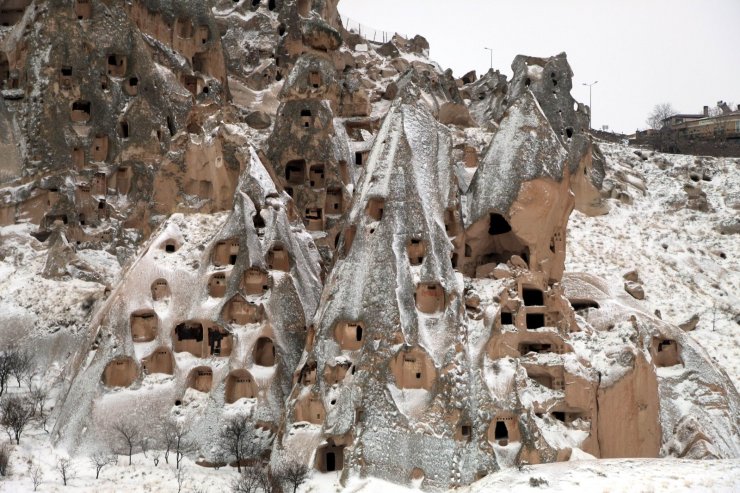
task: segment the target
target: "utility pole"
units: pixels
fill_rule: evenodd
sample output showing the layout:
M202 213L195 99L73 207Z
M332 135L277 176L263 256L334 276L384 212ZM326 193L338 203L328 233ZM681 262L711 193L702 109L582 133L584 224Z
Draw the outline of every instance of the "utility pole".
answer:
M493 51L491 48L485 47L484 48L484 49L489 51L490 53L490 67L492 70L493 66Z
M593 129L592 128L592 86L598 83L598 81L594 81L593 83L582 83L582 85L590 87L589 88L589 130Z

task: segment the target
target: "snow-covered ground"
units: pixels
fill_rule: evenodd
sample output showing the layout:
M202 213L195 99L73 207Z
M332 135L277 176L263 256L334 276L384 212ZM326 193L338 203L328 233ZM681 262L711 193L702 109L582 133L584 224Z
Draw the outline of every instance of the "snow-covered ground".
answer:
M731 460L711 461L693 461L669 459L621 459L623 460L577 461L527 466L521 470L514 468L508 468L481 480L467 488L460 489L460 493L481 493L487 491L533 492L538 490L556 492L654 492L735 492L740 491L740 462Z
M597 274L621 289L624 273L636 269L646 293L645 303L650 312L659 310L664 319L678 325L697 313L701 319L691 334L727 371L736 386L740 375L740 262L740 235L720 233L720 224L738 220L740 201L740 160L654 154L644 161L629 147L604 144L609 179L620 184L632 198L631 205L611 198L611 213L593 219L574 211L569 225L567 271ZM580 461L505 469L459 491L469 493L504 489L516 491L673 491L740 491L740 461L686 461L670 459L626 459L622 460ZM2 252L0 259L0 317L5 335L18 334L18 326L37 343L58 333L81 331L103 297L104 284L73 278L51 281L41 276L46 260L47 249L30 236L28 226L18 225L0 229ZM152 452L135 454L133 467L127 465L127 457L119 456L118 464L104 467L98 480L87 456L72 458L74 477L65 488L56 469L57 461L66 451L51 448L49 436L35 420L12 453L12 477L0 479L1 492L33 491L28 469L30 460L39 465L44 474L38 491L75 491L178 492L178 484L173 463L154 465ZM300 491L402 492L419 491L375 479L353 478L345 488L340 487L338 473L315 474ZM182 492L227 491L236 471L229 467L216 470L201 467L185 459ZM111 254L83 251L77 255L93 266L110 285L120 276L120 268ZM709 211L686 208L686 184L699 184L706 195ZM58 352L49 359L57 363L47 377L64 369L64 353Z
M115 256L103 250L83 249L77 250L75 264L68 267L70 274L62 278L50 279L43 276L49 252L48 243L41 243L30 234L38 229L32 224L18 224L0 228L0 341L4 347L13 345L34 351L38 364L44 368L58 363L63 366L77 349L78 342L87 331L89 320L106 297L106 287L116 284L120 276L121 268Z
M599 492L624 493L651 492L691 493L698 492L740 492L740 463L731 460L713 461L694 461L667 459L622 459L618 460L584 460L529 466L522 468L506 468L469 486L455 490L461 493L479 493L495 491L520 492L532 493L537 491L594 493ZM344 490L339 485L335 475L326 474L313 478L301 491L308 493L338 492L389 493L409 493L420 489L405 487L376 479L352 479Z
M502 490L508 491L617 492L740 492L740 460L696 461L672 459L623 459L618 460L582 460L504 469L458 491L462 493L478 493ZM33 491L33 484L28 472L31 461L42 468L42 480L37 491L94 493L103 492L178 492L178 483L173 456L166 465L162 456L157 467L153 462L154 452L148 452L147 457L140 453L133 456L133 466L128 466L127 456L118 456L118 464L103 467L99 479L95 479L95 469L87 457L72 457L73 477L65 488L56 467L57 461L67 455L61 450L51 450L47 433L35 426L22 437L20 446L14 449L12 461L13 475L9 478L0 480L0 492L20 492ZM408 493L421 490L417 487L407 487L373 478L352 478L344 488L339 483L339 473L314 473L313 477L298 490L302 493L350 492L376 493ZM237 475L236 469L229 467L217 470L201 467L184 458L183 465L182 493L230 491L230 483Z
M722 159L653 153L643 153L648 159L643 161L630 147L608 144L600 144L607 159L607 177L621 183L631 183L624 188L634 200L631 205L610 198L611 211L605 216L589 217L575 211L569 222L566 270L570 272L586 272L605 278L611 285L622 289L625 272L637 270L645 292L645 303L651 313L658 309L663 319L678 326L696 314L701 318L692 335L727 372L737 387L740 378L740 234L720 234L720 224L740 220L740 159ZM698 185L705 193L710 208L708 212L686 208L687 194L684 189L687 184Z

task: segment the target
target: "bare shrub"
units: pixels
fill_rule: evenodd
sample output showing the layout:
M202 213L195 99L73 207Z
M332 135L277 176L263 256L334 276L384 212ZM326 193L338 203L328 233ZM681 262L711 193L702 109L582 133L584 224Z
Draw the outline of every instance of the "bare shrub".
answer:
M162 437L165 447L164 455L166 463L169 464L169 454L174 451L176 460L176 468L179 469L182 459L186 454L196 451L196 445L189 437L187 429L181 424L173 420L168 420L163 427Z
M283 464L275 470L273 470L273 475L278 483L288 483L292 488L293 493L296 493L298 487L308 479L310 471L307 465L301 462L293 460Z
M109 451L99 451L92 454L89 459L91 464L96 470L96 474L95 479L99 479L99 475L101 471L105 466L112 465L117 463L117 457Z
M34 366L34 362L32 353L26 350L15 349L11 351L11 357L12 363L10 372L15 378L19 388L21 385L21 381L27 377L25 376L32 374Z
M113 425L112 428L116 433L118 438L119 443L123 449L124 455L128 455L129 467L132 463L132 456L134 448L139 445L141 434L139 427L131 422L118 422Z
M273 484L266 468L261 466L244 466L238 477L233 480L230 486L232 493L256 493L261 491L265 493L271 493L276 490Z
M68 458L60 458L57 462L56 469L60 476L63 482L63 485L66 486L69 481L73 480L76 476L75 472L73 468L71 460Z
M242 468L241 464L243 459L248 459L257 456L262 448L261 440L256 435L252 425L245 416L234 416L226 420L225 424L220 433L220 446L225 456L233 457L236 461L238 470L240 473Z
M676 114L677 112L670 103L661 103L654 106L645 123L651 128L659 131L665 124L664 120Z
M32 461L29 463L28 470L29 476L31 479L33 486L33 491L36 491L42 482L43 480L43 472L41 466L36 463Z
M17 445L20 443L20 438L23 431L32 418L34 407L28 398L18 395L7 395L0 403L0 422L6 429L9 436L14 436Z

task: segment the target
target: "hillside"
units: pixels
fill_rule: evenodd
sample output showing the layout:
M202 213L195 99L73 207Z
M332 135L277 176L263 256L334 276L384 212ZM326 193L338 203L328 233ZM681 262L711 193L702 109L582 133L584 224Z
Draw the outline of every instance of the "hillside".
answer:
M520 55L513 60L511 80L495 70L456 78L431 60L424 37L386 36L381 44L344 28L335 0L175 1L25 0L0 8L1 127L0 196L0 420L10 440L0 443L0 490L32 490L32 477L43 475L41 490L64 491L58 470L68 457L74 473L69 485L80 491L200 491L345 490L476 491L508 483L516 488L605 488L604 478L631 470L625 486L641 478L660 491L665 474L686 474L680 488L733 489L740 452L738 337L740 160L659 154L600 141L589 132L589 108L571 97L573 72L565 53L543 58Z

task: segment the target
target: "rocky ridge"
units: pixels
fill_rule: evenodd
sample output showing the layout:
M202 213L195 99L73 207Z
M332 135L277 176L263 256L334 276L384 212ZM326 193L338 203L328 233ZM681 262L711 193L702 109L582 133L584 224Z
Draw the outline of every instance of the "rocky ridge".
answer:
M505 466L567 460L584 452L599 458L642 457L737 458L739 396L727 375L690 336L635 302L639 277L626 293L590 274L565 273L569 216L607 214L612 198L626 203L641 181L632 173L610 174L604 154L588 133L588 109L570 97L572 73L564 53L550 58L516 57L511 82L495 71L458 80L427 58L428 46L422 37L373 44L342 28L334 1L180 2L139 0L119 3L55 0L23 3L22 14L0 32L0 124L9 129L0 145L11 150L1 168L0 222L4 227L3 245L18 277L24 269L9 237L46 254L41 283L83 285L90 293L84 312L63 314L69 321L52 342L39 326L38 302L10 311L13 321L46 347L45 364L61 364L65 372L52 439L72 451L90 450L109 439L115 422L132 419L155 430L171 419L190 427L203 466L234 460L217 454L218 431L229 416L243 416L258 429L262 457L275 468L287 461L302 461L321 473L341 470L341 480L372 476L434 490L467 485ZM712 208L696 185L690 185L685 206L700 212ZM11 306L29 287L18 286L3 302Z

